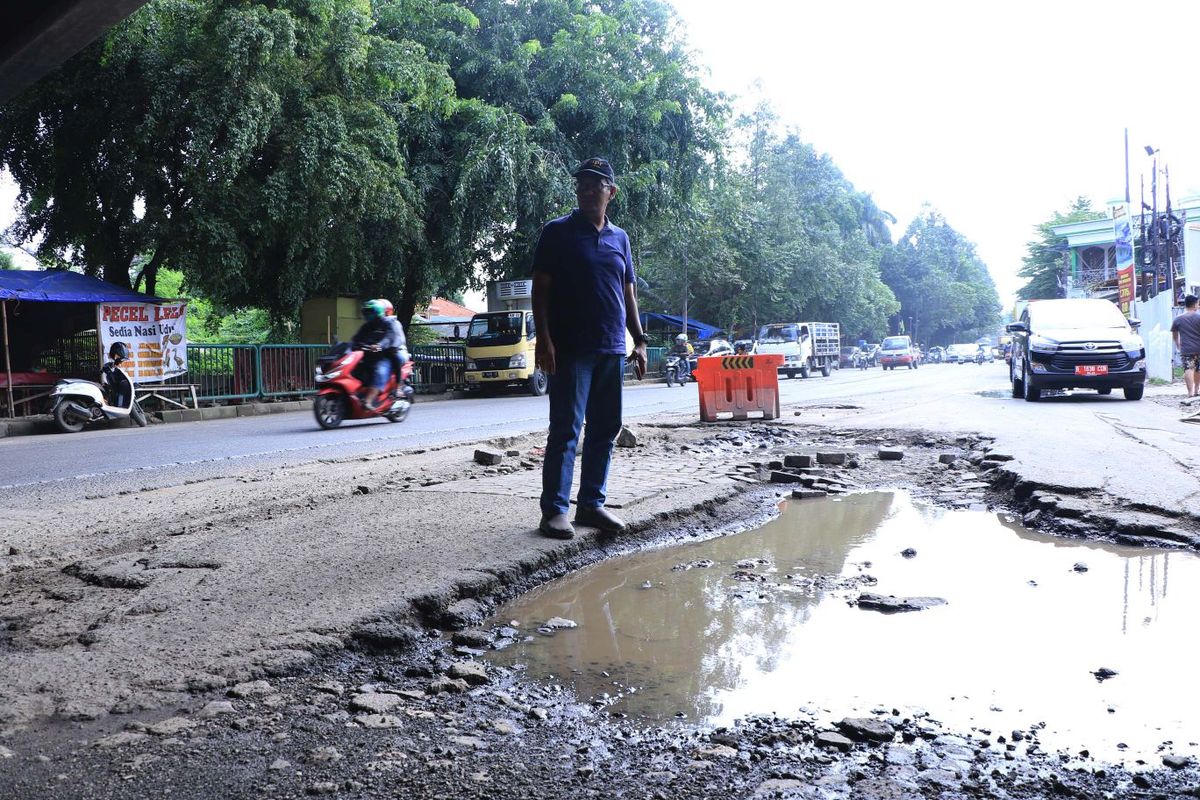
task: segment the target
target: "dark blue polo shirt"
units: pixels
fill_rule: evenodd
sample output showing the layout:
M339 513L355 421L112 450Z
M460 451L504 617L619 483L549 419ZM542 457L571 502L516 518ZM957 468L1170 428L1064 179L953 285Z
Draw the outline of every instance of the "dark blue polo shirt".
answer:
M534 255L533 270L551 275L549 319L551 337L557 351L568 353L599 353L624 355L626 351L624 286L635 281L629 238L624 230L608 222L599 231L576 209L569 215L552 220L545 225Z

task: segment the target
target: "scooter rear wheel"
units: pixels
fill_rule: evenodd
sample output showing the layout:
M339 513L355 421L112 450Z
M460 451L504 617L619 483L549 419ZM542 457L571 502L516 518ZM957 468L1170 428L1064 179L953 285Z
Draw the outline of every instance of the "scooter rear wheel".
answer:
M334 394L326 394L315 397L313 405L314 416L319 425L324 429L330 429L338 427L344 419L346 414L346 399L340 395Z
M56 425L62 431L66 433L77 433L83 430L87 423L87 419L79 416L76 412L72 410L70 402L61 402L55 406L53 414Z

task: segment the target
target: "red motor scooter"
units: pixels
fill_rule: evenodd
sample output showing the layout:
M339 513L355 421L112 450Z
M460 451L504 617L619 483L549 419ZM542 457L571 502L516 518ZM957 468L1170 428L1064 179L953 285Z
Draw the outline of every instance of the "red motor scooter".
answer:
M412 405L414 393L412 378L413 367L411 359L405 361L398 376L393 374L377 399L377 406L373 409L367 408L362 401L367 389L366 381L371 379L370 370L363 362L364 351L354 350L349 343L338 343L326 354L319 359L314 376L318 391L313 404L314 415L319 425L325 429L335 428L347 419L385 418L391 422L401 422L407 417Z

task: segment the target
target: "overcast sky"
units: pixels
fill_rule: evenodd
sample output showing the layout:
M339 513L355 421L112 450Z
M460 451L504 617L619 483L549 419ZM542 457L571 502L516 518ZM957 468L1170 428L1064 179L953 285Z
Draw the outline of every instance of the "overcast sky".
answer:
M1100 0L1011 0L1001 3L857 0L853 2L790 0L673 0L701 63L711 72L710 86L747 98L762 97L807 141L829 155L858 189L872 193L878 205L898 218L898 236L926 202L942 211L951 225L975 242L1007 306L1020 283L1015 274L1035 226L1083 194L1101 206L1124 195L1123 129L1129 127L1131 193L1137 203L1139 173L1152 171L1143 146L1154 145L1170 168L1173 200L1200 194L1200 104L1194 82L1200 47L1200 1L1167 0L1149 4Z
M1007 306L1020 283L1015 274L1034 227L1082 193L1099 205L1124 195L1123 129L1129 127L1132 195L1137 200L1139 174L1151 172L1143 145L1154 145L1170 168L1174 199L1200 194L1200 104L1194 84L1200 29L1200 0L1162 0L1151 5L1105 0L1011 0L1001 3L870 0L810 2L806 0L673 0L701 63L709 72L709 86L746 98L768 100L786 124L833 159L858 189L871 192L879 206L898 217L898 236L926 201L944 213L951 225L976 243ZM0 225L10 223L15 190L8 181L0 181Z

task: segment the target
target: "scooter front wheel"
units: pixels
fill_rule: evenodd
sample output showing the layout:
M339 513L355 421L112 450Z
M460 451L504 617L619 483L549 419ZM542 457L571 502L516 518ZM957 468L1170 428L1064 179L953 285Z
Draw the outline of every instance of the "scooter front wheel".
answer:
M80 416L74 408L72 403L63 400L54 407L53 415L56 426L64 433L77 433L82 431L88 421L86 417Z
M675 382L676 378L676 373L674 368L669 368L666 372L666 383L669 388L673 386Z
M321 394L314 399L313 406L314 415L319 425L324 429L330 429L338 427L345 418L346 414L346 401L343 396L336 394Z
M143 428L147 426L148 422L145 412L135 400L131 408L130 415L136 425Z

